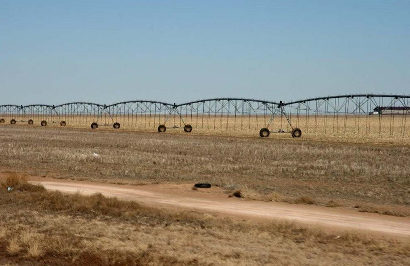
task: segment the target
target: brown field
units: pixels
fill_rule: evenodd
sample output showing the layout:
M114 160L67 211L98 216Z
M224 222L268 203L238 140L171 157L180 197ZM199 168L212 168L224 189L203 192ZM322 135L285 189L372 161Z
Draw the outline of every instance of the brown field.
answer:
M17 174L9 174L2 177L2 189L0 193L0 263L8 265L169 265L247 265L264 264L287 265L344 265L348 264L363 265L408 265L410 248L408 240L402 239L380 238L358 233L326 233L315 227L302 227L292 223L282 222L256 223L217 217L213 215L188 212L179 212L147 208L132 202L122 202L115 199L108 199L98 194L93 196L65 195L58 192L47 192L41 187L28 184ZM9 193L5 192L4 186L14 184L15 191Z
M193 126L193 134L238 136L258 136L261 128L268 127L273 134L281 131L290 132L291 128L284 116L276 116L272 123L269 116L258 115L244 116L211 115L184 115L180 117L176 115L120 115L112 115L104 114L100 116L84 115L49 116L41 115L28 116L24 115L0 115L8 125L11 119L16 119L18 125L26 125L29 119L34 120L34 126L39 126L42 120L47 121L49 127L60 127L60 121L66 121L67 127L76 128L90 128L91 123L97 122L100 128L112 129L113 123L117 122L121 124L121 130L156 131L160 124L165 124L170 132L175 126L181 133L185 123ZM292 126L300 128L304 137L319 139L328 138L348 139L352 138L357 139L390 141L399 142L410 141L410 117L406 115L354 115L322 116L290 115Z
M229 190L242 189L251 197L262 198L271 194L276 194L285 201L291 201L300 197L309 197L322 204L332 200L348 206L371 204L386 206L391 210L403 210L408 213L410 178L410 146L405 144L361 142L363 143L309 140L305 138L293 139L288 136L283 138L246 138L133 132L121 131L98 131L74 129L13 127L5 126L0 128L0 146L2 153L0 160L2 168L17 171L22 171L37 175L56 175L63 178L106 180L110 182L137 183L191 183L197 181L207 181ZM93 157L93 153L98 153L99 157Z
M239 190L245 198L268 201L283 201L298 204L314 204L339 208L355 208L359 211L377 212L385 215L410 216L410 144L400 137L377 140L365 139L325 139L321 141L309 136L294 140L288 136L270 138L207 136L199 134L167 134L105 130L68 129L2 125L0 129L1 171L10 171L39 176L121 183L138 184L211 182L229 194ZM313 265L344 264L368 264L401 265L409 263L409 240L394 240L356 233L336 234L294 224L275 222L265 224L218 217L213 215L188 212L159 210L97 196L64 195L56 192L47 192L23 182L12 193L6 193L4 187L0 190L0 263L77 264L215 264L309 264Z

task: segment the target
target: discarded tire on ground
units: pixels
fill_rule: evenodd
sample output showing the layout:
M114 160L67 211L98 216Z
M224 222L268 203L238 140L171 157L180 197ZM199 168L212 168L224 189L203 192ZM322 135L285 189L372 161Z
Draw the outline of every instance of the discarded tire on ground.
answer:
M166 126L164 125L159 125L158 128L158 132L163 133L161 132L166 132Z
M269 129L267 128L262 128L260 131L260 137L269 137L270 133Z
M196 183L195 185L194 183L194 187L199 188L211 188L211 184L209 183Z
M188 133L192 132L192 126L189 124L188 124L184 126L184 131Z
M116 122L113 124L113 128L115 129L119 129L120 127L120 123Z
M10 122L10 124L16 124L16 120L15 119L11 119Z
M293 138L297 138L301 137L302 133L302 132L299 128L295 128L291 131L293 132L291 133Z
M60 124L60 126L65 127L66 125L66 121L61 121Z
M98 128L98 124L95 122L94 121L91 125L91 129L97 129Z
M2 119L0 119L0 123L5 123L5 121L2 117Z
M29 120L28 121L28 125L33 125L34 123L35 122L31 119Z
M41 126L47 126L47 121L43 120L42 122L41 120Z

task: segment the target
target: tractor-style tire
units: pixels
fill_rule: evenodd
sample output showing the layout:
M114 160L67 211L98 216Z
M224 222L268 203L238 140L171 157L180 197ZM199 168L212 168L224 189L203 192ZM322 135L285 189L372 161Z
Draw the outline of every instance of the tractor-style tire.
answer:
M260 137L269 137L270 133L269 129L267 128L262 128L260 131Z
M211 188L211 184L209 183L196 183L195 185L194 183L194 187L199 188Z
M94 121L91 125L91 129L97 129L98 128L98 124L95 122Z
M28 125L33 125L34 123L35 122L31 119L28 120Z
M166 126L164 125L159 125L158 128L158 132L162 133L165 132L166 132Z
M66 121L61 121L60 124L61 127L65 127L66 125Z
M0 121L1 125L3 123L5 123L5 119L1 118Z
M10 124L14 125L15 123L16 125L16 120L15 119L11 119L10 122Z
M188 133L192 132L192 126L189 124L188 124L184 126L184 131Z
M42 122L41 120L41 126L47 126L47 121L43 120Z
M120 127L120 123L116 122L113 124L113 128L115 129L119 129Z
M297 138L301 137L302 133L302 131L298 128L294 128L291 133L291 134L293 138Z

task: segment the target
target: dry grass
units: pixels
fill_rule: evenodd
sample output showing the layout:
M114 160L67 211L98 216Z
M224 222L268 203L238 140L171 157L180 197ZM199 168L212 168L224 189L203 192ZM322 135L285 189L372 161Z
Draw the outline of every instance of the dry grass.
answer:
M0 179L0 185L1 187L6 189L10 187L14 188L18 188L20 186L27 184L27 179L25 175L18 174L13 172L9 172L11 173L6 173L6 178L4 178Z
M364 204L355 205L354 207L358 209L359 212L380 213L378 214L397 216L409 216L407 215L408 209L407 211L407 206L397 207L393 209L388 207L389 206L382 206L369 203L362 203Z
M21 249L20 244L19 246L18 239L16 238L12 238L9 242L7 246L7 252L12 256L17 254Z
M187 183L208 182L221 187L231 193L240 189L245 197L261 200L271 199L292 202L301 197L310 197L316 204L325 205L332 200L343 206L349 206L369 204L381 212L404 216L408 216L410 212L409 204L410 168L408 161L410 150L409 145L313 141L309 140L244 138L174 135L162 134L101 131L97 132L35 128L29 129L24 128L0 127L0 148L2 152L0 163L3 168L38 175L87 180L96 180L117 183Z
M325 206L328 207L340 207L341 205L341 204L333 200L331 200L327 202Z
M99 129L113 129L113 123L118 121L121 125L121 130L152 131L156 132L159 125L164 123L167 127L167 132L173 131L173 127L177 127L176 131L183 133L184 123L192 125L194 134L240 136L258 136L260 129L268 126L273 134L283 130L290 133L291 129L285 117L275 117L274 122L270 121L270 116L258 115L246 116L208 115L182 115L183 121L178 116L148 115L130 116L126 115L100 116L86 115L54 116L40 115L32 116L22 115L14 116L7 114L0 114L0 118L4 118L6 122L3 126L7 126L11 119L17 119L17 125L28 127L40 127L41 120L46 120L49 127L60 127L60 121L64 120L67 124L66 128L90 128L91 123L95 122L99 123ZM304 138L319 139L327 138L348 139L359 139L363 141L386 141L400 143L410 141L410 129L410 117L405 115L390 116L386 115L381 116L375 115L339 115L317 116L309 115L290 116L293 127L297 127L302 130ZM30 126L26 124L29 119L33 119L34 124Z
M303 197L300 197L296 199L295 198L295 203L300 204L315 204L315 202L312 198L305 196L301 196Z
M305 228L288 222L276 222L261 224L246 222L191 212L171 212L143 207L133 202L124 202L98 195L89 196L73 195L65 195L58 192L50 192L28 185L32 188L14 190L8 194L2 189L0 193L0 233L0 263L62 265L74 264L79 265L167 265L171 264L184 265L198 265L221 264L233 265L278 264L292 265L297 264L323 265L334 264L369 264L402 265L407 263L410 247L407 242L396 240L377 238L356 233L335 234L322 232L314 228Z

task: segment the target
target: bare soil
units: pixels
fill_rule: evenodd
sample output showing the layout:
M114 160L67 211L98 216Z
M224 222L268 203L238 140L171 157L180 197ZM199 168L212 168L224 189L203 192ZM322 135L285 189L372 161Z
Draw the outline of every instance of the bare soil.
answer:
M83 195L89 195L100 193L107 197L115 197L122 200L131 200L152 207L171 207L217 213L224 215L244 217L251 219L258 219L269 220L280 219L312 225L319 225L334 229L349 229L369 231L406 237L410 237L410 217L396 217L366 213L362 213L344 208L329 208L317 206L295 205L295 204L238 199L234 197L229 197L218 188L208 189L192 190L192 185L152 185L136 186L118 185L88 182L79 182L59 180L53 180L47 181L39 179L29 182L33 184L39 184L48 189L68 193L79 193Z

